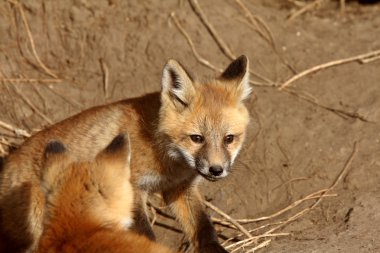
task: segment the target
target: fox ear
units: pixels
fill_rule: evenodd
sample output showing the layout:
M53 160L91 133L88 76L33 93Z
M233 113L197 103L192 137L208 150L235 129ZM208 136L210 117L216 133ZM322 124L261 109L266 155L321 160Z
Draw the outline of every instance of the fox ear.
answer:
M162 77L162 97L164 102L166 99L170 100L178 109L182 109L187 107L191 102L195 93L195 90L193 84L193 80L180 63L172 59L168 61L163 70Z
M56 179L58 175L62 171L62 167L65 167L69 163L69 159L67 154L67 150L65 146L61 141L57 140L50 140L45 147L43 155L43 168L42 175L41 181L42 179L43 184L49 185L53 183Z
M46 146L44 150L44 156L43 161L46 167L47 166L48 166L60 159L63 158L63 157L66 152L66 148L62 142L58 140L50 140Z
M129 137L127 133L121 133L114 138L103 151L102 151L95 157L98 162L107 166L115 166L118 168L125 168L129 170L131 157L131 153L130 142Z
M252 90L251 86L249 84L249 63L248 58L244 55L242 55L232 62L221 75L219 79L230 81L236 86L236 91L237 93L240 97L240 101L242 101L246 99L251 94Z

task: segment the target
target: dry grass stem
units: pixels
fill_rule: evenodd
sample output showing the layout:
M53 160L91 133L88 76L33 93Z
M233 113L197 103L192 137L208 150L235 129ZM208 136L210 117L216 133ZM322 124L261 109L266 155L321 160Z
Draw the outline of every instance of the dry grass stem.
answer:
M288 21L294 20L296 18L306 12L314 9L315 8L319 7L325 0L314 0L313 2L308 4L304 6L300 9L294 13L292 14L288 17Z
M0 121L0 127L1 127L12 132L17 136L27 137L27 138L31 136L31 134L27 131L23 129L15 127L9 124L2 121Z
M317 102L316 100L300 94L287 88L286 88L282 90L307 102L324 109L328 111L332 112L341 117L345 119L351 118L353 119L357 119L364 122L373 122L356 112L348 112L343 110L330 107L323 105Z
M303 71L296 75L295 75L286 81L281 85L279 87L280 91L287 87L295 81L305 76L318 71L331 67L355 61L358 61L364 64L366 60L371 59L374 57L378 57L380 54L380 50L376 50L368 53L358 55L342 59L332 61L322 64L313 67Z
M171 17L174 23L183 36L184 36L190 47L192 52L197 60L199 62L203 65L217 72L222 73L223 69L217 67L211 63L199 54L195 47L194 43L189 35L180 23L175 13L176 12L171 12ZM250 79L250 84L256 86L271 86L265 83L259 82L258 82L251 80Z
M103 72L103 90L105 98L108 98L109 75L109 71L108 67L104 61L102 60L104 59L99 59L100 64L102 72Z
M44 120L51 125L54 122L44 114L28 99L17 87L18 86L13 86L14 90L28 106Z
M241 225L234 219L224 212L209 202L207 201L203 201L206 206L219 214L230 222L238 229L249 238L252 238L252 235Z
M24 78L1 78L0 81L0 83L59 83L63 81L62 79L42 79Z
M33 36L30 29L22 4L17 1L13 0L8 0L9 2L13 4L18 8L20 13L30 42L33 54L40 67L45 71L45 73L55 78L58 78L58 76L51 71L41 60L37 52L34 41Z
M289 233L277 233L275 234L266 234L255 236L251 237L253 238L248 238L235 243L229 245L224 248L227 249L231 249L233 248L240 249L240 247L238 248L235 247L240 246L247 246L247 243L252 243L252 241L254 241L258 239L270 237L288 236L291 234Z
M247 253L253 253L257 251L257 250L265 247L269 245L271 241L271 239L267 239L269 240L266 240L259 244L255 247L246 252Z
M219 35L213 26L208 20L206 16L200 6L197 0L189 0L191 6L194 11L200 19L205 26L216 43L223 53L231 60L237 59L236 58L236 57L228 46L224 41ZM249 72L253 75L267 83L267 86L273 86L274 82L263 76L251 70Z
M338 196L335 194L331 194L322 196L322 194L328 189L323 189L316 192L314 192L296 201L284 208L268 216L266 216L250 219L236 219L237 222L246 224L256 222L268 220L272 219L281 215L288 211L293 209L301 204L307 200L318 199L322 197L334 197Z
M246 18L253 29L257 31L260 36L265 40L274 48L276 48L276 47L273 35L271 31L264 21L259 17L252 14L250 11L241 0L234 0L240 8L242 12Z
M179 30L186 39L196 59L203 65L213 70L218 72L222 72L223 70L223 69L215 67L215 66L201 56L200 55L197 51L191 38L189 35L182 26L176 16L175 12L171 12L171 17L174 22L174 23Z

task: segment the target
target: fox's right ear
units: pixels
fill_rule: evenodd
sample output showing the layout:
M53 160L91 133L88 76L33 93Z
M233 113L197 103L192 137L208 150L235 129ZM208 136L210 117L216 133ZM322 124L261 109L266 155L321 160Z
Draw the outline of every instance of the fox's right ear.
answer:
M193 85L193 81L191 77L180 63L172 59L168 61L163 70L162 77L162 98L164 103L167 99L175 105L177 109L181 110L187 107L191 102L195 94L195 90Z
M120 168L127 168L129 171L131 156L131 146L128 133L123 133L116 136L103 151L99 153L96 157L97 162L107 165L111 165Z

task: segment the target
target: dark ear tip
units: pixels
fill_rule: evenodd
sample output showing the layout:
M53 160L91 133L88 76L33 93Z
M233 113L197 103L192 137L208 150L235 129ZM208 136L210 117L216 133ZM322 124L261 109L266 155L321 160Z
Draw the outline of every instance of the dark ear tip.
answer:
M111 152L111 153L116 151L122 148L123 148L126 143L126 134L120 133L115 137L107 147L106 150L107 152Z
M67 150L66 149L64 145L61 141L57 140L52 140L50 141L49 141L45 148L45 154L58 154L63 153Z
M232 62L230 64L227 68L222 74L221 77L225 79L232 79L242 77L246 73L248 65L248 59L245 55L241 55Z
M240 56L235 60L243 61L244 62L248 62L248 57L246 55L242 55Z

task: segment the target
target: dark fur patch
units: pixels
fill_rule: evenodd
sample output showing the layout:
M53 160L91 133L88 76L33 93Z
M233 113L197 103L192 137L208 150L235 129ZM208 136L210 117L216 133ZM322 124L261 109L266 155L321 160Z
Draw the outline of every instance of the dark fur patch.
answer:
M63 153L67 150L66 149L64 145L61 141L55 140L50 140L45 149L45 154L58 154Z
M226 70L222 73L221 77L228 80L238 78L242 78L244 75L246 71L248 60L246 56L244 55L243 55L239 57L228 66Z
M145 212L141 202L139 200L139 203L135 203L136 207L135 207L133 220L134 220L131 230L141 235L145 236L152 241L155 241L156 239L148 218Z
M199 244L201 248L207 246L205 245L214 244L218 244L217 235L212 223L211 222L208 216L205 212L201 212L197 218L198 218L197 223L197 237Z
M126 142L124 134L120 134L116 136L108 146L107 145L106 151L112 153L117 151L123 148Z

